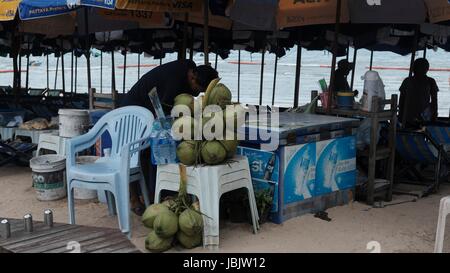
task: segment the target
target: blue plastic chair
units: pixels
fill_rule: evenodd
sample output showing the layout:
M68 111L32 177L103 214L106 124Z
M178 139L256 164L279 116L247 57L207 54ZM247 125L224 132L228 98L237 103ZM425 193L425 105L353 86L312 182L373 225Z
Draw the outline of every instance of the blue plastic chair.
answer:
M75 224L75 214L73 188L82 188L107 192L108 205L110 214L114 214L114 204L116 208L121 231L131 237L129 190L129 183L134 182L140 183L146 206L149 206L149 194L139 164L139 151L149 147L149 140L154 118L152 113L145 108L137 106L128 106L111 111L102 117L88 133L68 140L66 144L66 152L67 156L66 165L69 216L71 224ZM76 163L76 154L90 148L107 130L110 134L112 142L111 152L110 156L101 158L94 163L82 165ZM114 197L115 205L112 200L111 193Z

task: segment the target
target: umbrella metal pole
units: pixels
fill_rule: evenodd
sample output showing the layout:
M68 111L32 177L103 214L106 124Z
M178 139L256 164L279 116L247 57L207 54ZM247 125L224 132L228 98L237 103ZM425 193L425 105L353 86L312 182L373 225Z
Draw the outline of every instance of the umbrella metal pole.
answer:
M48 90L50 86L49 85L49 57L47 53L46 58L46 74L47 74L46 76L47 80L46 78L47 84L47 88Z
M215 57L215 70L217 70L218 60L218 55L216 52Z
M103 83L103 51L101 51L100 58L100 93L102 93Z
M420 26L416 26L415 30L414 39L412 47L411 59L410 63L409 76L410 78L413 74L413 65L415 60L418 44L418 40L419 36ZM406 116L405 114L404 116Z
M294 107L298 107L299 101L300 80L301 68L302 49L299 43L297 46L297 50L296 69L295 79L294 96Z
M138 81L140 78L140 65L141 61L140 63L141 59L141 55L142 54L138 53L138 72L137 70L138 74Z
M19 81L18 81L19 83L18 88L19 88L18 90L20 91L18 91L20 95L21 89L21 84L22 68L22 58L20 54L20 49L19 51L19 70L18 68L19 74L18 73L19 77Z
M73 81L74 79L73 78L74 74L73 76L74 72L73 74L74 70L74 55L73 50L72 48L71 55L71 86L70 90L72 94L73 92L73 85L74 81Z
M64 62L64 52L61 52L61 64L62 80L62 88L64 94L65 92L65 77Z
M57 57L57 61L55 75L54 86L54 90L56 90L57 82L58 73L59 67L59 57Z
M209 0L204 0L204 61L205 65L209 65Z
M425 46L423 56L423 58L426 58L427 54L427 49L425 44Z
M237 89L238 95L238 102L240 102L240 82L241 66L241 50L238 50L238 85Z
M265 50L263 50L262 55L261 69L260 80L260 88L259 103L260 107L262 105L263 89L264 66L265 56Z
M340 32L340 26L341 10L342 0L337 0L336 17L335 30L334 34L333 49L333 53L331 69L330 86L329 94L328 99L328 105L327 114L331 113L331 108L333 104L333 97L335 82L335 74L336 62L338 46L338 36Z
M352 72L351 81L351 90L353 91L355 75L356 66L357 56L357 51L358 51L355 47L354 50L353 61L352 61L354 65Z
M273 87L272 102L272 106L276 105L275 104L275 99L276 87L277 73L278 59L278 58L275 54L275 61L274 74Z
M194 48L194 42L195 38L194 27L191 27L191 33L190 48L190 60L193 60L194 51L193 46Z
M30 54L28 51L27 58L27 64L26 79L26 90L28 90L29 84L29 67L30 61L29 63Z
M124 62L123 79L123 88L122 93L125 94L126 84L126 78L127 62L127 53L128 52L124 51Z
M374 52L372 49L370 59L370 65L369 70L372 71L373 66L373 62Z
M160 67L162 64L162 58L160 58Z
M348 62L349 59L349 57L350 53L349 55L350 51L350 43L348 43L347 50L346 59Z
M115 70L115 64L114 51L112 51L111 54L111 59L112 67L111 71L112 75L111 80L112 78L111 89L111 94L113 94L114 93L116 89L116 85Z
M188 25L189 13L185 13L183 31L183 37L181 53L180 59L184 60L188 59L186 57L187 48L188 32Z
M76 95L77 92L77 83L78 67L78 58L79 57L75 56L75 71L74 75L75 73L74 80L74 91Z
M88 22L89 24L88 17L88 11L86 7L85 10L85 14L84 12L85 18L85 22L86 40L86 48L87 52L86 53L87 67L88 93L90 92L91 88L91 72L90 53L90 40Z

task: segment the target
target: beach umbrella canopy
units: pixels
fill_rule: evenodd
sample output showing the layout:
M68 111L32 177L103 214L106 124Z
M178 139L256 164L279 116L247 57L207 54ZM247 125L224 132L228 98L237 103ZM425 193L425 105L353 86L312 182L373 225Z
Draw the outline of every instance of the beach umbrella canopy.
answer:
M439 23L441 22L450 21L450 1L448 0L424 0L427 6L429 19L431 23Z
M130 0L110 0L111 3L115 2L115 6L117 9L132 10L150 11L159 12L179 12L183 13L188 12L201 12L203 8L203 0L160 0L156 1L144 0L140 1Z
M368 1L356 0L348 0L348 7L350 15L350 19L351 23L390 24L419 24L425 22L427 18L427 9L424 0L400 0L390 1L372 0Z
M48 17L58 15L69 13L75 9L75 7L68 5L66 0L22 0L19 5L19 14L21 20L25 20Z
M276 17L278 6L278 0L234 0L233 3L229 9L229 17L235 23L234 29L241 30L266 30L270 31L276 29Z
M311 25L332 24L336 23L337 0L321 1L291 0L279 0L279 4L277 18L278 28L297 27ZM341 9L341 15L340 19L341 23L349 23L349 17L347 0L342 0Z
M16 15L17 10L21 0L0 0L0 21L10 21L14 19Z

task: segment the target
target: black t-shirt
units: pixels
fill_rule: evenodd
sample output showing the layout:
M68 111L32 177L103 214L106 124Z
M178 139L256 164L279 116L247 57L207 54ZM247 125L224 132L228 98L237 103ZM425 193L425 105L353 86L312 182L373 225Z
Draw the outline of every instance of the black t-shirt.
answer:
M406 123L412 125L416 124L418 120L423 120L422 115L428 107L433 118L437 118L437 93L439 90L435 80L429 77L424 77L420 78L416 77L408 77L403 82L400 88L400 97L399 114L400 122L403 122L403 115L405 113Z
M335 72L335 81L334 85L335 85L334 89L335 93L338 92L347 91L345 92L350 92L353 90L350 90L350 86L347 80L347 76L342 69L337 69Z
M155 114L148 93L155 87L157 88L157 92L164 110L166 114L170 114L170 111L174 103L174 98L181 93L188 93L196 96L190 86L188 82L188 70L196 67L195 63L190 60L179 60L164 64L153 69L144 75L131 89L127 94L122 105L127 106L133 105L145 107Z

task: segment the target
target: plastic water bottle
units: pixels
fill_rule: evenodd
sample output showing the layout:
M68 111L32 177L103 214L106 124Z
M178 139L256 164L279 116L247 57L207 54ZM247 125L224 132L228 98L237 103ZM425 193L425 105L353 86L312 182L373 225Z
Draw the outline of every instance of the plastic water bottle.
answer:
M295 194L298 195L302 195L303 193L303 189L308 180L309 172L310 159L309 157L308 150L306 150L306 152L300 163L300 168L298 176L296 180L296 187Z
M333 147L326 163L325 172L325 176L326 178L324 182L324 188L330 189L332 188L333 180L335 179L336 173L338 155L337 150L336 144L333 144Z
M162 119L155 120L151 135L151 139L152 163L155 165L162 165L166 164L177 163L176 149L177 145L171 134L171 125L170 118L166 118L165 120L160 120Z

